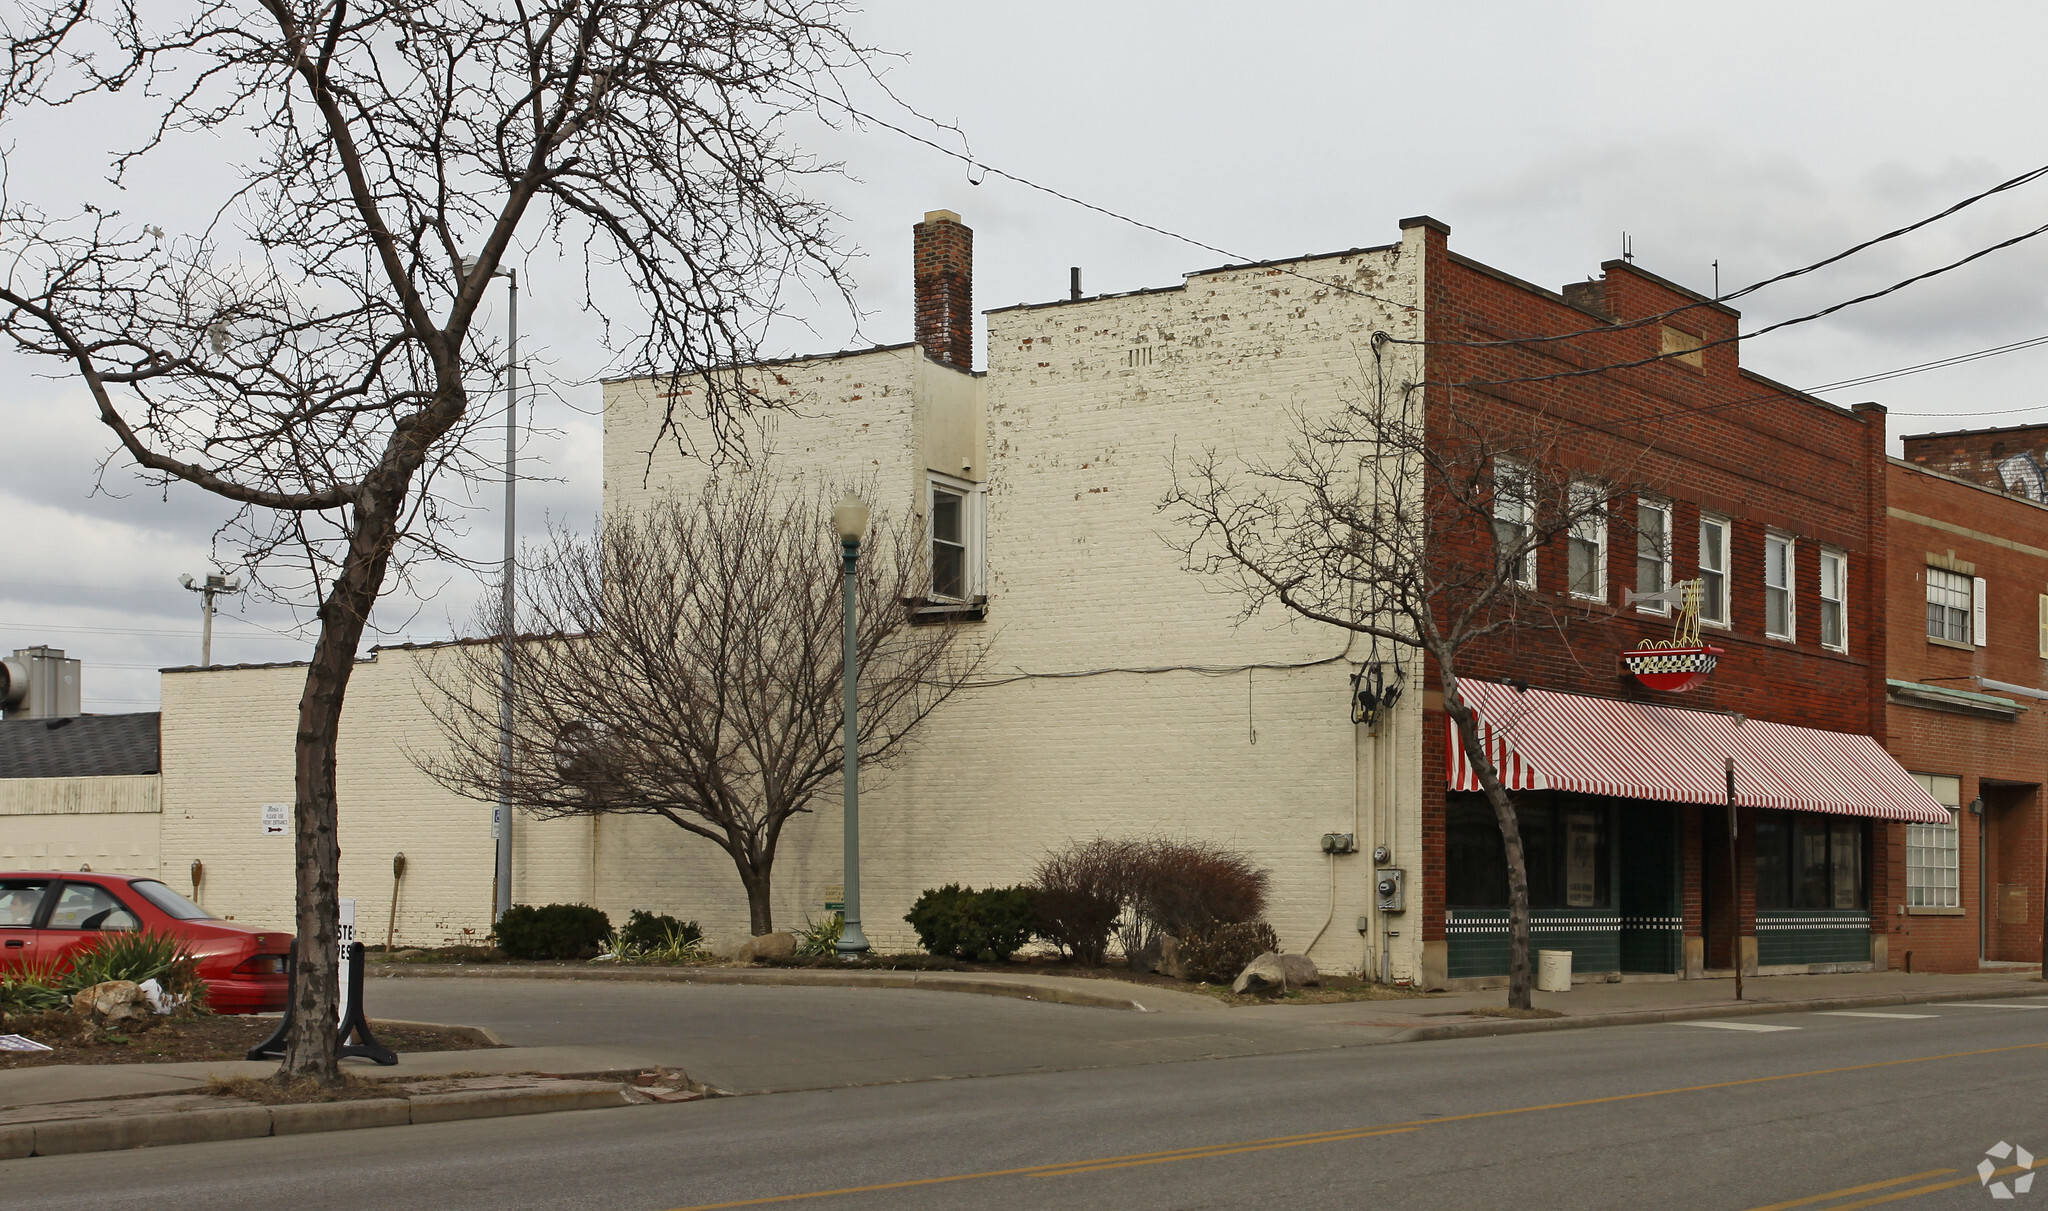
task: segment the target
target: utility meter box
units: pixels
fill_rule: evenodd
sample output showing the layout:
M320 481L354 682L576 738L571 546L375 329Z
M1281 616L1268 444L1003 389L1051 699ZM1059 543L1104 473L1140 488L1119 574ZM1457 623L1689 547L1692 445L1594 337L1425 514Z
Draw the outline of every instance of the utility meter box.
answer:
M1378 908L1381 913L1405 913L1405 871L1398 868L1384 868L1378 872L1376 887Z

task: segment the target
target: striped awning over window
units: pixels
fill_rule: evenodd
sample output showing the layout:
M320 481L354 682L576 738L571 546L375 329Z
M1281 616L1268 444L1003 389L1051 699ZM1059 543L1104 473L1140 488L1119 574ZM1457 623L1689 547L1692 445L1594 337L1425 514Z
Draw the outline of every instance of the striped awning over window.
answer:
M1671 802L1717 804L1726 802L1725 760L1735 759L1737 801L1751 807L1835 813L1925 823L1948 823L1950 810L1934 800L1872 737L1754 720L1738 723L1733 716L1462 680L1461 696L1476 709L1487 751L1509 790L1555 790ZM1453 791L1479 791L1479 783L1447 714L1447 787Z

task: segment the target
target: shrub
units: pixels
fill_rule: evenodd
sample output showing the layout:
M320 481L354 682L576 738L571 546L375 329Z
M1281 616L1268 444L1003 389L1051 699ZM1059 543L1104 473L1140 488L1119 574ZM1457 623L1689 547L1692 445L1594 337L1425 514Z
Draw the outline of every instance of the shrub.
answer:
M52 960L24 964L12 970L0 972L0 1015L14 1014L18 1015L33 1014L63 1007L66 994L60 989L63 975Z
M197 961L182 939L153 932L124 932L103 932L90 946L69 956L70 970L62 975L58 988L67 996L102 982L122 980L140 983L154 979L169 997L191 997L195 1006L203 1002L205 987L197 972Z
M1182 963L1189 978L1210 983L1230 983L1253 958L1279 948L1278 936L1269 924L1262 921L1215 924L1176 938Z
M609 918L600 910L584 905L552 904L540 907L514 905L502 915L493 930L493 938L498 948L511 958L524 960L581 959L592 957L613 934Z
M807 915L805 928L797 932L795 955L803 957L835 956L837 946L843 934L844 922L843 913L830 912L821 920L812 920Z
M633 909L625 923L619 930L614 943L614 950L626 955L669 950L696 949L703 940L702 930L695 921L685 922L672 916Z
M1032 935L1033 909L1031 892L1023 887L978 890L951 884L937 889L926 889L904 919L916 932L924 949L933 954L987 962L1002 962L1029 941Z
M1035 904L1034 931L1085 965L1098 965L1103 961L1108 939L1134 889L1142 846L1138 842L1098 839L1075 843L1044 858L1034 874L1032 884Z
M1215 926L1256 921L1265 910L1269 873L1255 866L1245 854L1207 842L1154 840L1146 843L1133 909L1157 931L1183 939Z

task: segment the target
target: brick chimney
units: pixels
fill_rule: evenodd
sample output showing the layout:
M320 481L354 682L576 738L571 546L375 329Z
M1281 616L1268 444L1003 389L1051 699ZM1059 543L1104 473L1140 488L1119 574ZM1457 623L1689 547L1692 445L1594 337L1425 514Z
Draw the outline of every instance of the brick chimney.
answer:
M953 211L930 211L913 230L916 339L929 357L968 370L973 369L972 232Z

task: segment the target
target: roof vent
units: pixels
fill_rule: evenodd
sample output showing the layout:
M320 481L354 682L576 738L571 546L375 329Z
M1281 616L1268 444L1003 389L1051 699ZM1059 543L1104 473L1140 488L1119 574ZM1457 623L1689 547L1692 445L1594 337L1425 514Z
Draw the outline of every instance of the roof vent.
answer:
M0 705L7 719L44 718L49 719L74 717L81 714L81 660L66 657L63 650L39 645L15 650L11 658L0 659Z

